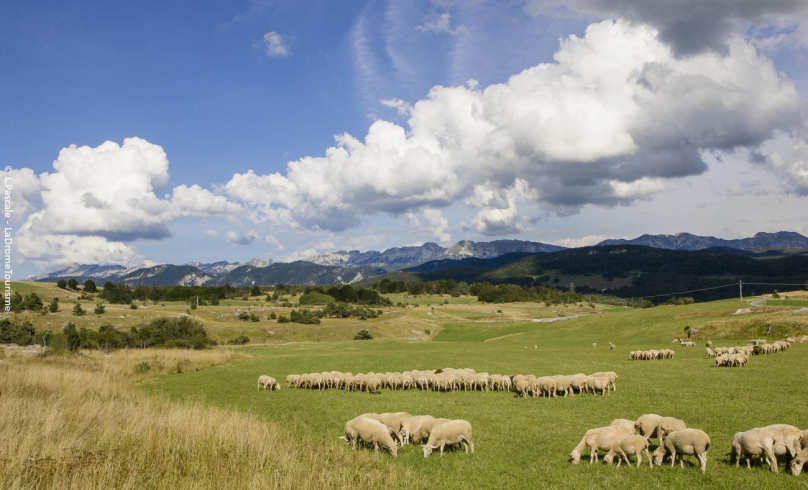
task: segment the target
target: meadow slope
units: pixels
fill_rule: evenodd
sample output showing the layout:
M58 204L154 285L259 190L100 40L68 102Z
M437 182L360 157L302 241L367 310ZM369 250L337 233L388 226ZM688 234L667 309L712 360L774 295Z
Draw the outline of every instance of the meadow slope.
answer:
M763 308L741 318L731 314L747 304L730 300L717 302L639 310L602 307L591 309L584 307L540 307L536 305L474 305L450 304L418 311L438 327L432 341L387 340L295 343L243 349L251 359L215 367L203 371L148 380L140 384L142 391L174 400L248 413L264 420L283 425L320 446L350 452L338 439L345 421L362 413L398 411L469 420L473 424L476 453L472 456L457 452L424 460L418 446L403 447L392 467L397 471L413 471L419 484L444 488L727 488L807 488L805 477L769 473L765 468L736 468L728 462L729 443L734 432L774 423L787 423L808 429L808 344L796 345L786 352L751 358L748 368L717 368L704 356L703 339L692 349L670 344L686 325L706 330L727 324L775 323L788 326L789 331L808 323L806 316L795 314L793 309L777 310ZM511 394L471 392L447 393L383 390L382 395L287 389L277 392L257 392L254 385L259 374L269 374L283 380L287 374L336 370L357 373L433 369L444 367L469 367L490 373L559 374L613 370L619 374L616 392L604 397L580 396L558 399L518 399ZM692 462L685 467L635 468L582 464L576 467L568 462L568 455L587 429L607 425L614 418L634 419L645 412L683 418L692 427L704 429L712 439L707 474L702 474ZM673 347L677 354L672 361L629 361L629 350ZM567 316L574 311L584 316L554 323L529 322L529 316ZM747 344L748 338L721 338L715 345ZM388 464L389 455L378 455L379 464ZM608 350L608 341L618 344L616 350ZM715 332L734 332L719 327Z

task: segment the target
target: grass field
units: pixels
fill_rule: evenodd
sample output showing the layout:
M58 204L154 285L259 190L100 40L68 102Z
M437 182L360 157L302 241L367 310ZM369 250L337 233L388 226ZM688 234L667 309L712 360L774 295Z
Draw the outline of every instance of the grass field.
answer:
M476 453L472 456L459 452L424 460L419 447L402 448L394 467L415 472L424 485L445 488L807 488L808 480L785 473L771 474L761 466L750 471L730 465L726 455L732 435L738 431L774 423L787 423L807 428L808 345L796 345L785 353L753 358L746 369L713 368L712 361L704 358L704 347L684 348L669 344L686 323L696 327L725 317L738 308L737 300L645 310L619 310L556 323L447 323L432 342L379 341L295 344L245 350L253 359L191 374L149 380L140 386L148 393L252 414L269 421L282 423L328 447L339 447L343 422L362 413L400 411L469 420L473 424ZM619 372L618 390L607 397L584 396L562 399L518 399L506 393L443 393L385 390L378 396L337 391L284 390L272 393L254 391L258 374L270 374L282 380L287 374L325 371L380 372L453 366L498 373L568 374L606 370ZM634 419L645 412L684 418L689 426L704 429L713 440L706 476L692 464L683 468L634 468L568 463L567 456L588 428L606 425L614 418ZM628 361L628 350L674 347L677 358L663 361ZM716 345L746 344L747 339L724 339ZM619 345L615 351L607 350L610 341Z
M795 308L751 307L752 314L732 315L748 304L733 300L638 310L597 305L544 306L535 304L478 304L471 298L433 298L417 307L387 308L381 318L370 320L327 320L321 325L276 324L262 321L258 327L233 320L239 306L202 307L194 313L217 338L229 338L252 328L275 329L277 333L256 340L270 344L237 349L240 357L205 364L198 372L191 361L178 375L172 360L148 376L121 375L123 371L101 353L93 353L89 363L57 360L33 361L19 354L0 360L5 380L24 374L14 369L63 366L65 377L78 367L83 375L116 380L115 391L108 398L127 403L100 407L108 413L130 409L129 400L147 406L150 414L169 409L177 424L169 427L182 451L205 453L189 463L179 454L148 449L157 443L148 438L136 439L132 450L145 451L152 457L139 460L138 472L150 461L157 466L153 471L171 477L154 487L164 488L190 481L190 475L200 471L199 488L220 488L227 477L219 461L206 461L222 453L203 449L211 444L225 444L232 451L244 444L240 460L270 459L269 465L244 464L228 488L377 488L618 488L808 488L807 476L793 477L783 469L776 475L763 468L736 468L728 462L729 443L734 432L774 423L787 423L808 429L808 344L798 344L785 352L752 358L747 369L716 368L704 355L703 340L711 337L717 346L746 344L748 337L736 337L769 324L778 326L777 334L807 334L808 316L795 314ZM287 374L324 371L379 372L466 366L491 373L548 375L611 370L618 372L617 391L605 397L584 396L556 399L519 399L508 393L443 393L383 390L381 395L287 389L276 392L256 392L256 378L265 373L283 380ZM712 440L706 475L692 462L683 469L569 464L568 455L587 429L607 425L614 418L634 419L645 412L673 416L707 432ZM402 447L396 460L385 454L350 451L338 439L345 421L362 413L393 411L469 420L474 427L475 455L456 452L424 460L419 446ZM14 383L1 389L12 406L33 406L49 397L50 390L24 390ZM105 320L117 325L139 322L169 312L183 312L182 305L133 310L122 320L111 314ZM186 416L214 428L218 422L229 428L223 440L207 438L178 422ZM660 361L629 361L629 350L675 348L676 359ZM114 448L116 429L107 423L102 438L86 432L82 450ZM281 438L288 447L260 445L254 437L231 435L252 425L260 436ZM688 327L699 328L697 348L685 348L670 343ZM370 341L348 341L357 328L369 328L378 338ZM27 453L5 453L0 458L18 463ZM74 398L101 396L85 389L73 393ZM58 325L62 317L47 315L36 319ZM576 317L549 324L531 320ZM25 428L36 433L38 425L36 417ZM311 476L305 477L296 460L302 460ZM6 439L19 435L7 424ZM41 412L45 421L57 416L52 412ZM116 476L123 485L139 482ZM271 465L289 466L272 474ZM278 450L296 457L277 458ZM53 448L48 456L61 461ZM133 427L118 429L132 435ZM253 309L273 307L257 303ZM210 471L194 465L211 465ZM51 444L60 444L51 433Z

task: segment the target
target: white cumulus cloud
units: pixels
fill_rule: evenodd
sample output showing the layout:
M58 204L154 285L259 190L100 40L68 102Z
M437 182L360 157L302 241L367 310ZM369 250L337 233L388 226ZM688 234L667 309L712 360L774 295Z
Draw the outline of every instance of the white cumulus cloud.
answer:
M255 46L263 50L270 58L288 57L290 53L289 45L286 36L273 31L270 31L263 35L261 42L256 42Z

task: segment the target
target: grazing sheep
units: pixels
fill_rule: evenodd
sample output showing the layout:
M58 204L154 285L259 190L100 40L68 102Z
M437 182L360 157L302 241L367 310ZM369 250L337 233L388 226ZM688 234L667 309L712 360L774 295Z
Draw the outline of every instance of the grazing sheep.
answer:
M707 452L711 443L709 436L703 430L686 428L669 433L665 439L664 444L660 445L654 453L655 463L660 466L666 454L670 456L672 468L676 460L677 452L680 453L680 466L684 467L682 455L694 455L698 458L702 472L706 472L707 456Z
M714 358L715 356L715 352L708 347L706 349L706 357L709 358Z
M291 374L286 377L286 381L287 387L289 387L294 386L295 388L299 387L298 383L300 376L295 374Z
M541 395L545 397L556 397L556 380L553 378L548 376L544 376L537 379L536 381L538 384Z
M751 469L750 456L763 456L771 471L778 472L778 466L776 457L774 453L774 435L771 430L760 428L756 428L743 432L736 433L732 442L732 454L735 458L736 462L736 466L739 466L741 457L746 456L747 464L747 468Z
M590 376L595 377L607 377L612 387L612 391L616 391L616 380L619 376L614 372L608 371L610 372L599 372L591 374Z
M582 373L579 373L569 376L570 386L573 392L584 393L587 389L587 376Z
M790 466L792 474L798 477L801 473L805 464L808 463L808 447L806 447L792 460Z
M638 434L648 438L657 437L657 428L662 417L662 416L655 414L645 414L640 416L635 423L635 428Z
M618 418L613 420L608 426L613 426L622 427L628 430L631 435L636 434L635 422L627 419Z
M763 428L772 431L774 439L774 449L775 455L784 455L787 453L793 459L800 451L801 447L801 441L803 434L801 430L793 426L784 424L773 424Z
M399 435L403 445L407 445L412 433L416 432L424 422L435 420L434 416L428 415L424 415L420 416L414 416L401 419Z
M616 345L615 344L610 342L609 345L610 350L614 350L616 347Z
M437 418L435 419L423 421L419 427L410 434L411 441L416 444L420 443L422 441L428 440L431 433L434 428L446 422L450 421L450 419L442 418Z
M637 460L636 465L639 468L642 462L642 453L646 455L650 467L653 467L653 463L649 448L648 440L644 437L639 435L631 435L625 437L612 447L614 448L603 458L607 464L611 464L615 455L618 455L618 468L621 463L621 457L629 465L631 464L628 456L635 455Z
M611 383L608 378L599 376L595 377L591 376L587 376L587 389L591 388L594 393L600 392L603 397L609 391L609 387Z
M350 421L346 425L346 434L341 438L348 444L352 444L355 448L354 440L359 440L369 445L373 445L374 449L378 451L379 445L387 449L395 457L397 457L397 445L392 436L388 427L381 422L365 417L359 417ZM351 424L349 428L348 424Z
M590 345L594 348L598 347L597 346L597 343L593 343Z
M517 396L527 398L529 395L530 389L530 385L526 380L521 380L514 383L514 390Z
M590 452L590 464L598 461L598 450L611 451L614 445L627 436L631 435L629 431L625 428L616 426L611 426L592 429L588 430L577 446L571 452L569 458L573 464L579 464L582 452L588 448Z
M382 384L380 378L369 378L365 385L367 393L374 394L380 394Z
M664 440L667 435L675 431L685 429L686 425L684 421L671 417L662 417L657 427L656 433L660 443L660 446L664 444Z
M451 420L438 425L433 428L425 445L422 446L425 459L430 455L433 449L440 448L443 457L445 445L463 444L466 453L474 453L474 445L472 439L472 426L468 421L462 420Z
M711 340L710 342L709 339L706 343L706 347L712 347L713 344Z
M275 378L265 375L260 375L258 381L258 392L263 388L265 390L269 389L270 391L279 390L281 389L281 387Z
M394 413L383 413L379 415L379 420L388 427L393 434L403 443L403 441L400 436L401 424L403 420L412 417L412 415L406 412L398 412Z

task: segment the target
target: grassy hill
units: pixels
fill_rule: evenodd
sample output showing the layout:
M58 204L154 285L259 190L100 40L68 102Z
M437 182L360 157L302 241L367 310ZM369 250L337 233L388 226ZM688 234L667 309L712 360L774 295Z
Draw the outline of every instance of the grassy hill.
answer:
M748 254L726 253L714 250L680 251L626 245L588 247L517 258L503 265L492 261L485 267L485 261L476 259L473 266L452 266L448 263L427 263L405 276L390 274L369 279L366 284L378 283L384 278L409 282L416 280L427 281L451 279L469 282L509 283L530 286L539 285L567 289L572 282L578 292L588 293L599 292L625 297L639 297L714 287L738 282L757 283L804 284L808 278L808 255L793 255L762 259ZM686 294L702 301L732 297L736 292L730 288ZM752 295L770 292L779 286L757 286L750 284L745 292Z

